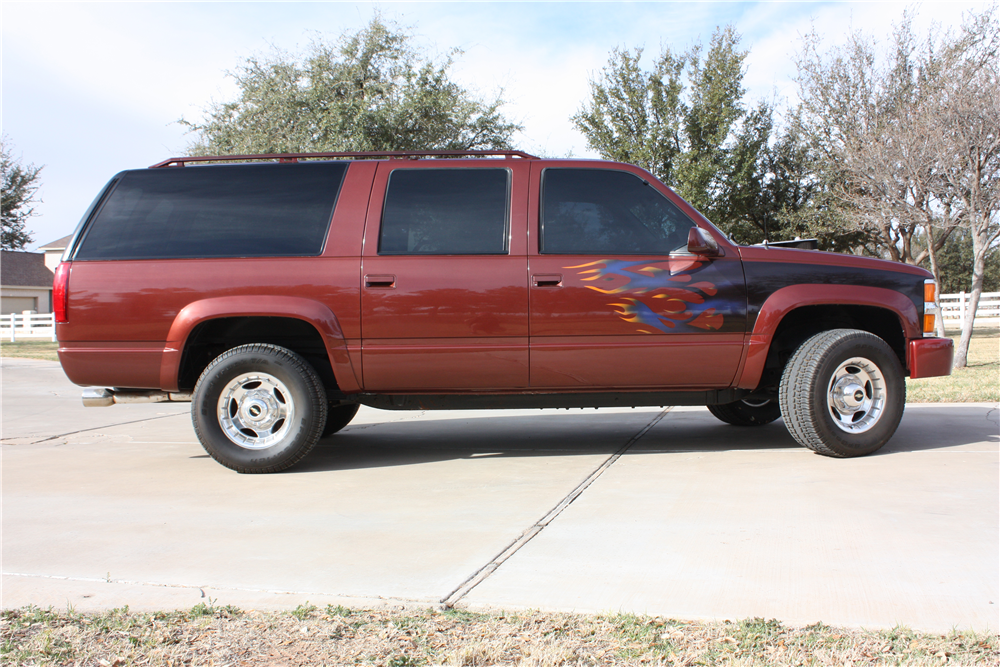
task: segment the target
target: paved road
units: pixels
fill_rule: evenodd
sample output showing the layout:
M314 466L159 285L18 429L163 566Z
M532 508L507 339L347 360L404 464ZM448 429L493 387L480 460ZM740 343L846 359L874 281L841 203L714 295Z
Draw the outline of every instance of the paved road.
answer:
M997 405L909 405L898 435L877 455L855 460L828 460L795 445L780 423L748 430L723 425L702 408L544 411L396 413L363 409L351 427L321 445L303 464L281 475L240 476L211 461L196 442L185 405L137 405L85 410L76 389L52 362L2 360L3 606L72 604L79 610L128 605L134 609L187 608L208 599L245 608L288 608L301 603L363 605L435 605L444 600L473 609L501 607L575 611L623 611L698 619L777 618L788 623L886 627L902 624L929 631L1000 629L1000 449Z

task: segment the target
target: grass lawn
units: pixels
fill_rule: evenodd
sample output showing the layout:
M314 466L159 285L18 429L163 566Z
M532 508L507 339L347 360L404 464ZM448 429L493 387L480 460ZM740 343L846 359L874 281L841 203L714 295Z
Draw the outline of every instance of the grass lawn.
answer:
M91 614L45 610L34 607L5 610L0 614L3 636L0 657L14 665L243 665L359 665L409 667L440 665L546 667L640 665L770 665L811 667L850 665L856 667L969 665L992 666L1000 665L1000 637L994 632L919 633L902 627L879 631L836 628L819 623L798 629L760 618L710 623L625 614L583 615L528 612L479 614L465 611L380 611L303 605L289 612L245 612L231 606L213 607L211 599L186 612L135 613L126 608Z
M967 367L953 370L951 376L911 380L907 380L907 402L1000 402L1000 329L991 328L974 331L969 350ZM948 331L948 335L955 340L956 348L961 334L956 331Z
M906 381L908 402L1000 402L1000 329L983 329L975 331L970 346L967 368L954 369L951 376ZM38 340L25 340L12 343L0 341L0 356L51 360L56 361L58 343ZM959 332L949 330L948 335L958 343Z
M13 342L7 341L0 341L0 356L4 357L25 358L58 361L57 351L59 343L46 340L30 339Z

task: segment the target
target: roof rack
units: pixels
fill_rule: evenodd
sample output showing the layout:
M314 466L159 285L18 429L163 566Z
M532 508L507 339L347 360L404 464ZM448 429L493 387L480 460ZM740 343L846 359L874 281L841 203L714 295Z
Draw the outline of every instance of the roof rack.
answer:
M204 162L230 162L275 161L282 163L294 163L302 159L339 158L364 159L390 158L405 159L469 157L497 157L531 159L539 159L538 157L521 151L476 150L472 151L381 151L347 152L295 153L254 155L198 156L174 157L153 165L149 168L182 167L187 163Z

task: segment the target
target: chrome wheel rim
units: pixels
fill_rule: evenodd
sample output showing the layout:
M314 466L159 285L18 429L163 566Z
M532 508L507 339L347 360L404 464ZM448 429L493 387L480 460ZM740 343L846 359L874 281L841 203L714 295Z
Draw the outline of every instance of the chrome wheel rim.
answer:
M218 404L218 419L223 432L232 442L245 449L258 450L267 448L284 438L290 429L295 410L290 391L280 380L266 373L244 373L229 382L222 391Z
M868 359L855 357L842 362L833 374L829 387L827 397L828 409L837 427L843 431L852 434L864 433L874 427L884 410L886 401L886 385L884 377L878 367Z

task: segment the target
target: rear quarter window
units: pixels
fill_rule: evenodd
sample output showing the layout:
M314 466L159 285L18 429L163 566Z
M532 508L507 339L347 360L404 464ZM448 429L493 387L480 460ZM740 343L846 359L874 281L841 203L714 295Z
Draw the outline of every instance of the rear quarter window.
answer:
M88 227L74 259L81 260L306 256L320 255L346 168L346 163L235 165L154 169L124 172Z

